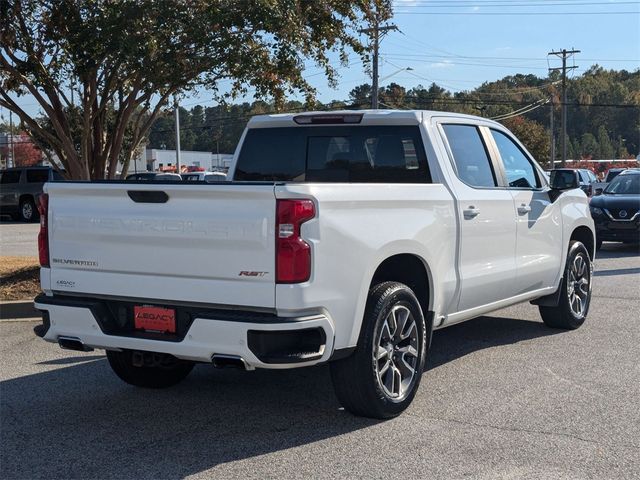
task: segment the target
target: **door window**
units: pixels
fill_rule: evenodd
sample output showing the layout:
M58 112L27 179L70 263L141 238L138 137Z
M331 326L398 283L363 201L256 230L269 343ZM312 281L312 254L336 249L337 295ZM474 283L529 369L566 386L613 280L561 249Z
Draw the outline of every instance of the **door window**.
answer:
M20 178L20 175L21 171L19 170L8 170L4 172L3 171L0 181L1 184L9 184L18 183Z
M451 149L458 176L462 181L471 186L478 187L493 187L497 186L495 174L492 167L491 162L477 127L470 125L448 124L443 126L444 131Z
M27 170L27 183L44 183L48 181L49 175L49 170L43 169L36 169L32 170Z
M492 129L491 133L496 143L507 178L508 186L516 188L539 188L541 185L532 163L516 143L503 133Z

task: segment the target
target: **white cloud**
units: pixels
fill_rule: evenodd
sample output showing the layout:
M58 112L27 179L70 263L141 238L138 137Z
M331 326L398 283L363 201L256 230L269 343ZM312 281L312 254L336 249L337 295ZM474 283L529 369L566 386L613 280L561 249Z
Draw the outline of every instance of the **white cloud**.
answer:
M436 68L440 69L445 68L449 68L454 67L454 63L453 65L450 60L443 60L445 61L428 64L430 68Z

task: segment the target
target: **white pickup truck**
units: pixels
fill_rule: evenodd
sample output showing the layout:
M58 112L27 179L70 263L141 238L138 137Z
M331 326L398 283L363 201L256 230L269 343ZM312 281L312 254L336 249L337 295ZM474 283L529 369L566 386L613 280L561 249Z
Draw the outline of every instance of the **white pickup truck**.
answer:
M347 111L259 116L249 122L240 142L226 183L136 182L55 182L46 184L39 241L42 293L34 302L44 321L34 330L44 339L74 350L105 349L114 373L130 384L154 388L172 385L186 377L195 363L253 368L293 368L328 362L338 399L345 408L358 415L389 419L408 407L418 389L433 331L520 302L538 303L543 321L551 327L573 329L583 324L589 308L594 250L594 225L574 171L557 171L548 183L542 170L518 140L499 123L471 116L425 111Z

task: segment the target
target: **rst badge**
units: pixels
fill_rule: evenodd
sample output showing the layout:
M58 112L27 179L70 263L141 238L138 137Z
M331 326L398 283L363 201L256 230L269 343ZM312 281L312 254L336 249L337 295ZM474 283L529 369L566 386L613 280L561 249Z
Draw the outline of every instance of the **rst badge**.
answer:
M238 276L255 277L262 277L268 274L270 272L258 271L241 271Z

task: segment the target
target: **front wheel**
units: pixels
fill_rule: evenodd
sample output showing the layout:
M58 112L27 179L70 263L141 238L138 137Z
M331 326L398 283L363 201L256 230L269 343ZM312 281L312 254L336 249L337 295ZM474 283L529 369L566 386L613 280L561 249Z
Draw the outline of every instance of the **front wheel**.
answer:
M397 282L384 282L375 286L370 290L358 344L354 353L349 357L331 363L331 375L335 391L339 401L344 408L356 415L381 419L396 417L409 406L416 394L424 367L428 345L427 340L431 334L431 325L427 326L419 303L413 291L407 286Z
M564 329L576 329L584 323L590 306L593 267L589 254L585 246L579 241L570 242L562 285L559 304L553 307L545 306L540 306L539 310L544 323L549 327Z
M118 377L125 382L135 386L149 388L164 388L172 386L186 378L193 368L194 363L177 359L171 355L127 350L119 351L109 351L105 352L111 367Z

